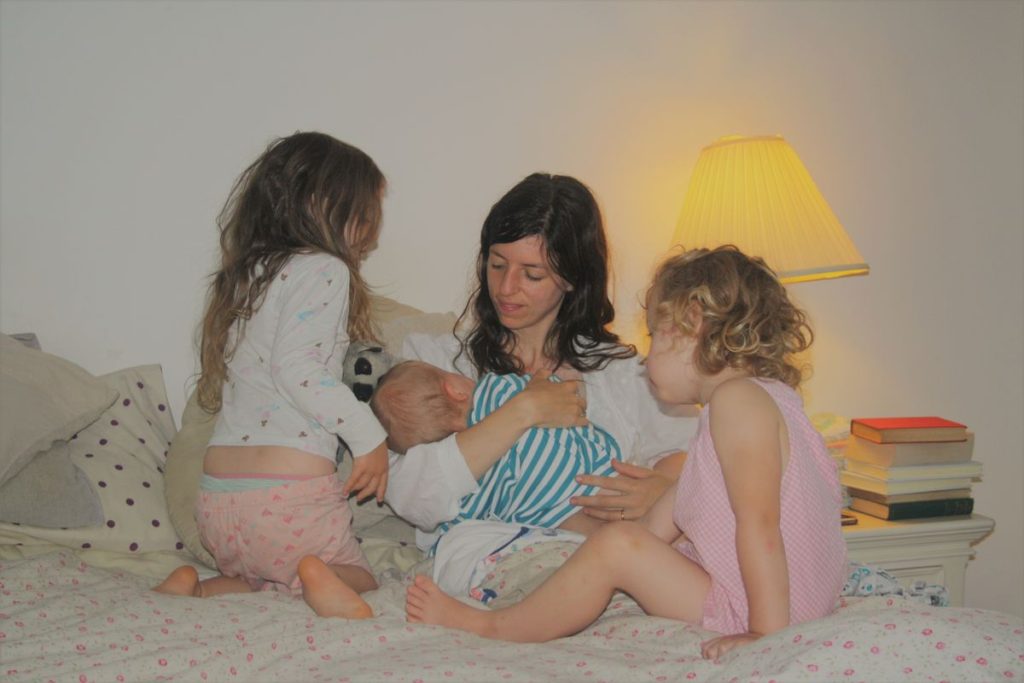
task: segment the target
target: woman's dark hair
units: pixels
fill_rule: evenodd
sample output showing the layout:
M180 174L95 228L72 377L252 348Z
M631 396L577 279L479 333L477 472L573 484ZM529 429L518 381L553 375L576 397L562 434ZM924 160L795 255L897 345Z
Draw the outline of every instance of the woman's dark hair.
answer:
M567 364L581 372L600 369L613 359L628 358L636 354L635 346L622 344L618 336L606 328L614 319L614 308L608 296L608 250L600 210L590 190L577 179L567 176L533 173L509 190L491 209L482 227L477 262L477 286L459 320L460 324L472 311L473 327L463 340L459 356L466 353L478 372L523 373L523 364L510 352L514 345L514 333L501 324L490 297L487 278L487 260L492 245L510 243L533 235L542 238L551 267L572 289L565 294L544 346L544 355L558 365Z

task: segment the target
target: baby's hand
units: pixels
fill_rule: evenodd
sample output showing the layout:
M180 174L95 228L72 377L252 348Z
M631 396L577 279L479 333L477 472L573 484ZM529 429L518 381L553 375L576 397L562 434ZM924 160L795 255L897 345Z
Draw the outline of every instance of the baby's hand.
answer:
M720 657L736 647L752 642L762 637L761 634L750 632L738 634L721 636L705 642L701 644L702 655L704 659L709 659L717 661Z
M350 493L355 492L357 500L361 502L375 495L378 504L383 502L387 486L389 462L386 442L382 442L379 446L367 453L354 458L351 474L344 485L343 494L347 497Z

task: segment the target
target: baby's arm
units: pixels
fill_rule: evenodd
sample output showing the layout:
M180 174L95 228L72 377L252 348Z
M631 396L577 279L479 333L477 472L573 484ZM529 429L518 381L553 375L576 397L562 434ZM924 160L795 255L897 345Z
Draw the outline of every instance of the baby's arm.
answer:
M711 436L717 452L731 506L736 518L736 536L737 556L749 606L749 633L715 639L705 644L705 656L717 657L737 645L784 628L789 622L789 590L788 571L780 524L780 489L783 466L781 447L781 415L769 395L760 386L745 380L732 380L720 385L711 398L709 410Z

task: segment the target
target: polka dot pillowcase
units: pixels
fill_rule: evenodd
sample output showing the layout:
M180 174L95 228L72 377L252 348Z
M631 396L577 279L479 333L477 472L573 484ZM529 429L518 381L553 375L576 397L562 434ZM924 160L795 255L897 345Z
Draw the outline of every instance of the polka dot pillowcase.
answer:
M180 551L184 547L170 523L164 495L163 471L168 448L176 430L167 400L160 365L150 365L125 369L100 378L119 393L116 401L91 424L76 434L68 443L71 460L86 476L98 497L103 511L103 520L99 525L67 529L49 529L0 522L0 543L18 542L27 545L53 544L78 549L93 549L131 554L158 551Z

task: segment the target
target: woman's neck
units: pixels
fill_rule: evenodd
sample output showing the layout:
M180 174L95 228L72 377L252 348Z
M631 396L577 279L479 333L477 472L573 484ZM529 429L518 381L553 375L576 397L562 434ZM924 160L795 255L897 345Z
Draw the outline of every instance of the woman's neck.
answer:
M554 360L548 357L545 352L545 335L521 331L516 333L514 345L510 353L522 363L525 373L533 375L540 370L556 370Z

